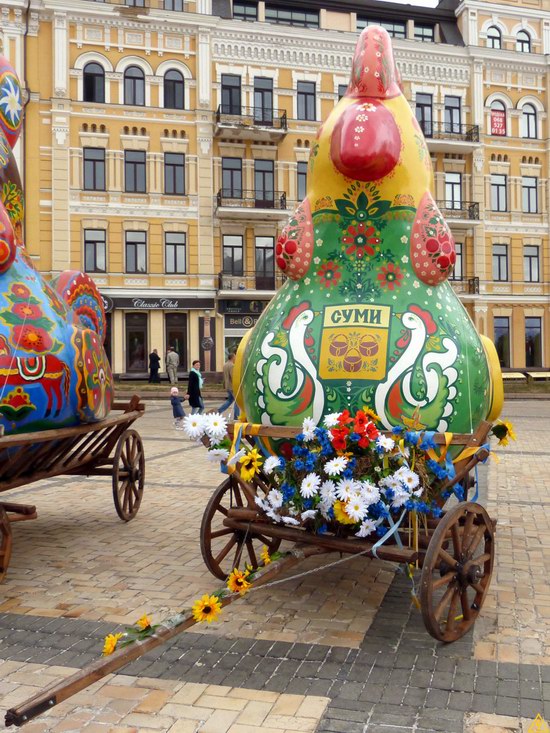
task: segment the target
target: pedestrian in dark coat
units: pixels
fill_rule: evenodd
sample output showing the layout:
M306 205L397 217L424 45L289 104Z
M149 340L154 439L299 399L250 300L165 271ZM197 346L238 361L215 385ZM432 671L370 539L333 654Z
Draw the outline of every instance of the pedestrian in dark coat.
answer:
M192 415L197 413L202 414L204 411L204 404L201 392L204 381L200 371L200 360L195 360L192 364L192 368L189 374L189 379L188 392L186 396L192 409Z
M149 383L160 383L159 371L160 369L160 358L157 349L154 349L149 356Z

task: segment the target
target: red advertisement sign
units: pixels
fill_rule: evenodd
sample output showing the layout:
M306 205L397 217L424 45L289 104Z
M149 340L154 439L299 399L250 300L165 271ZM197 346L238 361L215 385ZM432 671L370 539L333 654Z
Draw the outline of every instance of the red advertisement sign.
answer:
M491 135L506 136L506 115L505 111L491 109Z

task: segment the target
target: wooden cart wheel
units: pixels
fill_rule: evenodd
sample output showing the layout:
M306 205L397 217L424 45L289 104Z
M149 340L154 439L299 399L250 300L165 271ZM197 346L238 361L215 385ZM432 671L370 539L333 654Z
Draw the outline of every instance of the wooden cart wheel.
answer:
M113 496L116 512L123 521L130 521L136 515L141 503L144 487L145 465L145 458L142 440L138 432L132 429L127 429L118 440L113 459Z
M482 607L491 579L494 557L494 530L493 523L482 506L472 502L462 502L443 515L431 539L423 562L420 597L422 614L427 631L436 639L446 642L452 642L462 637L474 624Z
M5 578L11 557L12 537L11 525L7 514L1 504L0 507L0 584Z
M280 540L268 537L268 526L266 526L266 535L248 533L244 531L231 529L223 526L223 521L227 514L230 507L245 507L246 498L236 482L229 477L218 487L207 504L201 524L200 541L201 552L206 566L213 575L221 580L225 580L235 567L244 569L246 562L257 569L261 561L260 556L263 545L267 546L270 553L276 552L280 544Z

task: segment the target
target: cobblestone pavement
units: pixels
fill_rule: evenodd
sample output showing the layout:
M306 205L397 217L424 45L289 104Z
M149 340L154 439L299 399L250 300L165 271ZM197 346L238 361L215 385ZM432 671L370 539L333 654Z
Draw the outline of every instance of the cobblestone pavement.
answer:
M63 704L25 728L29 731L196 731L222 733L305 731L360 733L448 732L487 733L527 731L538 713L550 721L550 592L544 570L550 566L550 452L543 429L550 418L550 402L528 401L509 404L506 412L517 428L518 442L499 452L500 461L483 470L489 513L498 518L496 567L490 592L474 634L445 647L426 634L419 614L410 603L410 583L388 563L355 559L333 571L325 570L248 596L222 613L222 621L207 630L197 627ZM146 444L148 476L144 501L136 519L125 525L116 518L107 480L64 478L10 492L11 500L37 503L39 520L14 526L14 553L7 581L0 588L0 710L11 707L51 682L98 658L103 636L119 623L133 622L143 612L153 612L156 620L219 585L204 569L197 540L204 506L221 477L200 450L172 430L167 408L155 402L138 425ZM322 566L331 558L309 559L309 567Z

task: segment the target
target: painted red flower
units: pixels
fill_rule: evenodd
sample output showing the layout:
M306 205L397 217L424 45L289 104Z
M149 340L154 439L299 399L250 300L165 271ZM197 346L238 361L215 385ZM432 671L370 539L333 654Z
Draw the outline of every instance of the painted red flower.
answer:
M42 317L42 312L39 306L33 304L22 302L18 302L13 305L11 311L20 318L26 320L28 319L33 320Z
M346 254L355 254L359 259L366 255L373 256L375 253L375 248L380 242L379 232L373 227L364 222L360 222L356 225L349 225L346 235L342 238L342 242L347 245Z
M22 326L14 326L12 340L21 349L37 353L43 353L49 351L52 347L53 343L51 338L47 332L42 328L29 324Z
M398 288L402 285L402 281L404 276L399 267L393 263L388 263L387 265L382 267L380 273L376 276L380 282L381 287L392 291L396 288Z
M317 272L322 284L327 288L337 285L341 277L341 272L337 264L332 261L328 261L321 266Z
M31 297L31 292L28 287L20 283L16 283L11 286L11 290L12 294L16 296L19 299L27 299Z
M298 244L294 239L290 239L284 231L278 238L275 250L277 264L281 270L285 270L288 264L289 259L295 254L298 248Z

